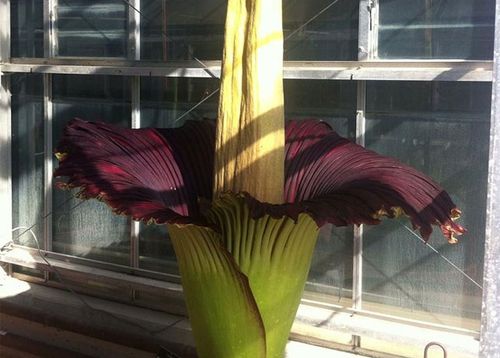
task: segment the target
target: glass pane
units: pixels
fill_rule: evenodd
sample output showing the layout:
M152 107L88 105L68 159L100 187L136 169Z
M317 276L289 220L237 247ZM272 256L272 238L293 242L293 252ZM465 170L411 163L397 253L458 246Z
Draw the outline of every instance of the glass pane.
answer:
M357 60L358 52L358 33L359 1L342 1L334 2L330 0L300 1L291 0L284 1L283 8L285 45L285 60Z
M169 128L182 126L186 120L198 120L206 118L215 119L219 95L213 91L218 89L219 81L210 79L184 78L141 78L141 127ZM139 238L140 267L145 269L169 273L177 273L178 269L175 260L175 255L165 225L146 225L141 223ZM203 99L207 99L202 104L193 109ZM208 97L212 92L212 96Z
M288 119L299 119L316 118L328 122L334 130L344 137L355 138L356 87L356 82L351 82L316 80L284 80L285 106L285 117Z
M37 247L29 232L25 232L27 228L35 225L32 229L40 244L43 245L44 231L43 215L44 211L44 137L43 84L41 75L13 74L11 78L12 106L11 128L12 132L12 211L13 217L12 228L20 227L24 228L13 233L14 242L25 246Z
M44 39L43 26L43 1L37 0L18 0L10 2L11 6L11 57L44 57L43 43Z
M215 0L198 1L192 0L174 2L163 0L154 0L141 3L141 30L141 55L143 59L164 61L191 59L195 57L201 60L216 60L222 57L225 18L227 1ZM284 30L284 37L291 36L285 43L285 60L357 60L358 12L358 1L340 1L329 7L331 0L319 0L312 2L299 2L291 0L285 1L283 2ZM310 21L306 26L301 26Z
M469 230L456 245L449 245L442 237L439 228L435 229L429 243L480 285L482 277L489 138L489 116L491 85L483 83L414 83L386 82L382 83L369 83L367 91L368 109L366 132L367 147L384 154L394 156L431 176L447 190L457 205L463 212L460 222ZM364 237L363 296L364 308L425 321L477 330L479 326L482 291L475 284L419 240L411 231L409 221L403 219L387 221L378 226L366 227Z
M353 231L352 227L345 228L335 227L329 224L321 228L320 232L314 253L306 287L306 291L305 296L312 299L345 305L349 305L352 297L353 271Z
M143 77L141 80L141 122L143 127L179 127L187 120L194 120L208 118L215 119L217 111L219 80L215 79L183 78L165 78ZM198 104L203 101L199 106Z
M58 56L65 56L94 57L127 57L128 23L128 12L126 2L122 0L108 0L104 1L90 0L59 0L57 8L57 22Z
M389 0L379 0L379 20L378 57L383 58L433 58L484 59L492 59L493 51L495 0L401 0L397 1Z
M194 0L175 1L159 0L141 1L141 11L143 15L141 19L141 55L143 59L166 61L171 60L186 60L194 57L205 60L221 59L227 0L206 0L202 1Z
M54 251L98 260L127 265L129 264L130 239L130 221L123 217L112 214L111 210L104 204L95 200L81 201L73 197L77 192L68 192L54 188L53 197L53 245ZM129 127L131 114L130 99L130 81L126 77L104 76L92 76L58 75L53 77L53 99L54 115L53 130L54 144L57 144L64 127L69 120L76 117L86 120L103 121ZM54 160L55 167L58 161Z

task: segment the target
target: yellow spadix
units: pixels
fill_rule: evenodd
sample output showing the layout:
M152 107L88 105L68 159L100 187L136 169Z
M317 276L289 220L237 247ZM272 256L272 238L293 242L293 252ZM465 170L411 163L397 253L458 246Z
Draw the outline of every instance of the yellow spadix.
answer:
M274 203L283 203L284 169L284 129L283 84L282 74L283 68L282 0L229 0L225 29L225 39L222 66L221 93L218 114L215 165L215 178L214 191L216 195L226 191L238 192L246 191L259 200Z

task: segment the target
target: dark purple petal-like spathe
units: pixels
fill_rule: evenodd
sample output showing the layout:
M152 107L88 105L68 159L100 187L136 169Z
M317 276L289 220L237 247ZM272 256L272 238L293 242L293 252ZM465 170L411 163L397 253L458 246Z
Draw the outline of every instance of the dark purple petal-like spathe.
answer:
M462 234L465 230L453 221L460 213L447 193L437 184L427 176L395 159L379 155L339 136L324 123L314 120L292 122L288 123L285 175L285 185L286 201L299 205L313 216L319 225L328 222L338 226L353 224L377 224L382 216L393 217L402 213L409 216L414 228L418 229L424 239L428 239L432 231L432 225L438 225L449 241L454 241L454 234Z
M109 204L115 212L131 216L135 220L154 221L158 223L185 221L186 217L199 218L198 197L210 195L210 170L213 166L211 162L213 155L207 154L213 152L214 125L205 120L195 125L189 124L184 128L159 130L147 128L143 129L128 129L103 123L93 123L75 119L69 123L65 130L64 135L56 150L60 163L54 174L57 177L68 177L68 181L59 185L63 187L80 187L80 196L87 198L98 198Z
M316 120L288 121L286 130L285 205L273 205L256 201L249 195L244 193L254 218L268 214L274 217L288 216L296 219L301 212L309 212L320 226L327 222L340 226L355 224L378 224L382 216L392 217L403 213L409 217L414 227L426 240L432 231L432 225L440 226L443 233L450 241L465 230L453 221L460 213L444 190L427 176L400 162L365 149L336 134L326 123ZM63 138L57 149L61 162L54 175L68 177L69 181L61 186L81 187L80 195L89 198L99 198L105 201L117 212L129 215L135 219L158 222L202 222L199 202L210 203L212 195L215 128L211 121L191 121L181 128L171 129L126 129L102 123L90 123L75 119L67 127Z

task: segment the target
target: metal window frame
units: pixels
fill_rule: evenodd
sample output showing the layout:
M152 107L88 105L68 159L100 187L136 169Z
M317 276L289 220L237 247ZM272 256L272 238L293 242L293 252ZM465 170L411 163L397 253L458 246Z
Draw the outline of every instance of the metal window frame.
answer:
M487 196L485 239L485 250L484 263L482 309L481 316L480 357L500 357L500 284L500 243L498 239L500 224L500 167L499 163L500 157L500 1L496 0L496 5L494 59L494 73L493 80L490 137L489 166Z
M0 69L0 129L0 159L0 193L0 203L12 203L12 197L11 150L11 104L10 81L9 76ZM0 0L0 62L10 61L10 0ZM12 236L11 228L12 226L12 206L8 205L3 208L0 218L0 248L12 240Z
M132 109L131 126L137 128L141 126L140 109L140 77L158 77L207 78L220 77L220 61L205 61L206 69L197 62L184 62L150 63L140 61L140 15L129 6L128 59L82 59L62 58L57 56L57 21L55 9L58 0L44 0L44 59L10 58L10 41L1 41L0 56L0 127L8 129L0 132L0 157L8 159L0 161L0 172L5 173L7 178L0 177L0 202L11 202L10 108L9 73L43 73L44 87L45 153L45 189L46 205L45 236L44 249L51 251L51 225L50 218L52 193L51 176L46 173L52 173L52 74L104 75L131 76ZM366 96L366 81L464 81L485 82L500 81L498 54L494 61L430 60L377 60L378 0L360 0L359 15L359 48L358 61L332 61L328 62L288 61L284 63L284 78L306 80L358 80L356 128L357 143L364 144L364 136ZM133 223L131 229L131 268L124 268L49 252L43 254L54 257L54 265L60 265L65 261L74 261L65 269L86 272L91 276L92 266L101 266L110 271L125 272L120 279L126 282L135 274L146 276L137 279L147 285L148 275L158 279L168 278L159 273L154 273L139 269L139 223ZM488 289L483 299L483 329L481 333L481 344L485 353L489 343L488 334L500 329L486 320L486 312L493 307L497 309L493 286L488 286L488 277L492 281L492 273L498 273L498 268L485 256L485 282ZM361 300L362 286L362 227L354 230L353 313L363 313ZM494 242L494 228L500 220L494 216L495 199L499 194L489 187L488 196L487 249L499 253L498 244ZM10 39L10 0L0 0L0 38ZM496 120L492 122L490 160L490 183L498 182L499 175L494 166L493 156L498 154L498 130ZM11 237L12 210L9 206L0 219L0 237ZM496 42L498 48L499 4L497 0ZM498 94L493 106L493 118L498 115ZM133 6L140 9L140 0L130 0ZM359 336L353 336L353 345L359 345ZM29 266L30 264L18 261L9 263ZM43 269L43 262L38 262L34 267ZM167 275L170 280L176 278Z
M407 60L375 61L324 61L320 62L300 61L285 61L284 66L284 79L371 81L459 81L492 82L492 77L493 61L476 61L448 60L444 61L430 60L423 61ZM109 60L87 59L83 60L67 59L45 59L35 58L27 59L15 58L8 62L0 62L0 71L16 73L33 73L130 76L151 77L173 77L220 78L220 61L204 61L205 68L195 61L175 62L160 63L124 60Z
M128 6L128 10L129 24L128 28L129 34L129 51L128 55L130 60L139 61L141 56L141 17L139 12L135 10L141 8L141 0L132 0ZM141 110L140 85L141 81L138 75L131 77L131 128L141 128ZM140 230L140 223L136 221L131 220L130 237L130 266L134 268L138 268L140 264L139 256L140 256L139 240ZM135 295L133 291L131 295Z
M53 115L52 88L52 74L43 74L43 92L44 116L43 120L44 126L44 203L44 235L42 248L49 251L52 250L52 225L53 195L52 185L53 183L52 175L53 171L53 160L52 133Z

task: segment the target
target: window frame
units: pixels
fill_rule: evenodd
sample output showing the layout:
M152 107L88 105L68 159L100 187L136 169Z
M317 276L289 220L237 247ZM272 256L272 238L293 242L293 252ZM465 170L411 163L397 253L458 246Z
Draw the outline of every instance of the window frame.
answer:
M58 74L131 76L131 128L139 128L141 123L141 106L140 89L141 77L220 78L220 61L189 61L164 63L140 61L141 43L140 14L134 9L140 9L141 0L128 0L128 58L87 58L80 60L74 58L57 56L57 35L55 9L58 0L44 0L44 58L10 58L10 0L0 0L0 109L0 127L7 129L0 131L1 157L6 159L0 161L0 172L6 174L0 177L0 203L12 203L10 120L10 90L9 75L15 73L43 73L44 120L45 126L45 178L44 236L42 252L53 267L70 276L76 273L87 275L97 280L125 288L132 302L137 292L146 289L166 296L173 300L183 300L179 276L150 271L139 268L139 222L131 223L130 267L85 259L52 252L51 238L52 184L52 120L54 115L52 104L52 75ZM357 81L356 124L356 142L364 146L366 119L366 81L469 81L493 83L495 61L447 60L377 60L378 0L359 0L358 47L358 61L285 61L284 66L284 79L297 79ZM45 273L42 279L21 275L17 277L61 288L50 276L48 266L35 249L13 245L13 250L0 254L0 261L8 264L10 269L15 265L41 270ZM376 316L382 320L390 319L385 316L363 310L362 299L363 227L354 229L352 308L348 311L363 316ZM11 238L12 208L8 204L0 219L0 238ZM458 333L477 338L480 333L453 327L446 327L419 321L420 326ZM317 305L333 311L345 309L303 298L302 305ZM361 333L352 335L352 346L360 347ZM404 318L391 316L390 320L412 324L416 323ZM491 126L492 141L500 137L500 133ZM493 202L494 192L488 189L488 203ZM487 230L486 240L491 240L493 233ZM495 153L490 150L490 166ZM492 303L483 299L483 305ZM490 227L499 222L489 222Z

